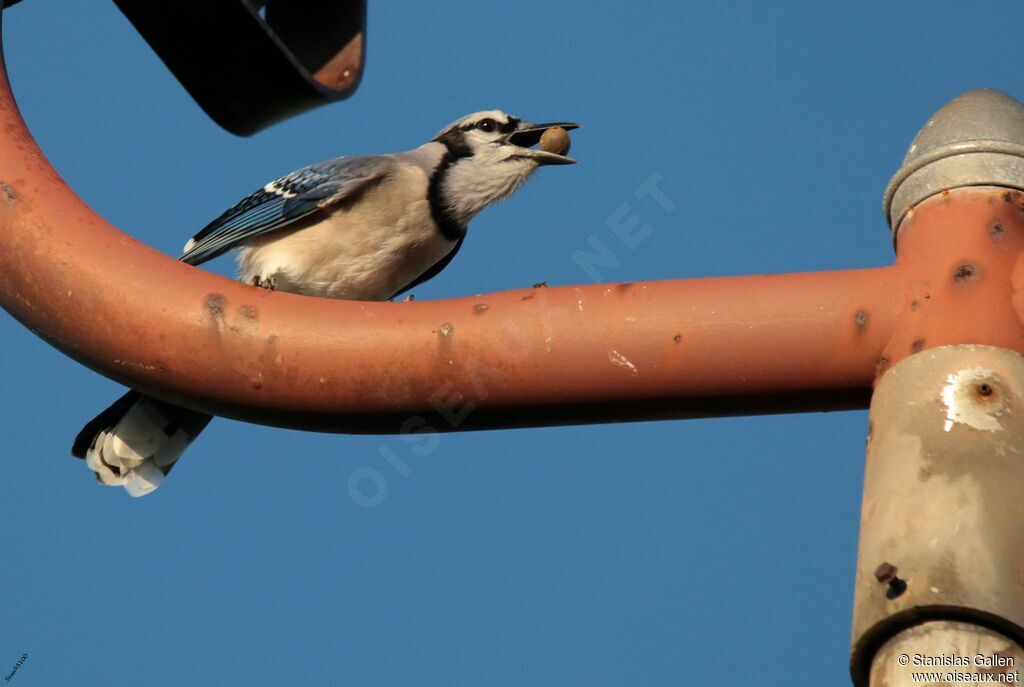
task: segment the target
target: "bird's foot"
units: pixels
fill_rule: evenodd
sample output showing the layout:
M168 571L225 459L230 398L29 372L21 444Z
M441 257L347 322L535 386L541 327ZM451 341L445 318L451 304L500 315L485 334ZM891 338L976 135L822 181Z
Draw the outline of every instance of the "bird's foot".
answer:
M263 288L269 291L274 291L276 288L276 281L272 276L262 280L259 275L255 275L252 279L252 286L259 288Z

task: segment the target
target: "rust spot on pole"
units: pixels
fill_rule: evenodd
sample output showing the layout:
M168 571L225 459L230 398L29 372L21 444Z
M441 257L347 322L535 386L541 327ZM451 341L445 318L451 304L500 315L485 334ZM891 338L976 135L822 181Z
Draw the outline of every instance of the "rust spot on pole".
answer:
M858 334L862 334L869 320L868 313L862 309L856 311L854 318L855 326Z
M989 232L989 234L992 241L997 243L1002 241L1005 237L1005 232L1001 222L997 220L992 222Z
M206 307L209 313L215 318L219 318L223 315L226 304L226 300L223 295L214 293L209 295L206 299Z
M875 371L876 377L880 377L889 367L891 363L890 359L885 355L879 357L876 363Z
M972 280L980 278L978 273L978 269L973 265L969 264L965 264L958 266L954 273L954 281L961 283L968 280Z

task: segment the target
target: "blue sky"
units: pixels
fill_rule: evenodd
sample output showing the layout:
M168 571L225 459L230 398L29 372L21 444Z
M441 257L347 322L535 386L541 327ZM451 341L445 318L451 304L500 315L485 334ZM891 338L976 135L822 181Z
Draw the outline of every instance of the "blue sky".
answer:
M0 675L29 654L11 684L442 685L845 684L866 418L862 412L470 433L443 436L429 456L417 455L401 438L303 434L219 420L212 424L157 493L140 501L98 486L67 450L80 425L120 393L118 386L71 362L1 314L5 490L0 503ZM363 84L353 98L241 140L210 123L111 3L27 0L4 14L5 53L18 101L31 129L56 168L94 209L133 236L173 255L197 228L271 178L329 156L410 149L465 112L498 107L533 120L574 119L586 125L573 139L577 167L544 169L514 197L478 217L458 258L439 278L415 291L418 300L591 280L570 257L593 237L612 242L607 220L626 202L654 231L601 275L607 282L878 266L892 261L891 246L880 209L881 192L920 125L943 103L968 89L988 85L1024 98L1019 35L1024 6L1009 2L852 3L764 2L499 3L369 1L369 56ZM388 493L371 509L350 496L350 477L361 470L383 475ZM634 189L654 173L677 209L672 213L634 199ZM383 456L391 451L408 467L404 476ZM226 259L210 268L231 272Z

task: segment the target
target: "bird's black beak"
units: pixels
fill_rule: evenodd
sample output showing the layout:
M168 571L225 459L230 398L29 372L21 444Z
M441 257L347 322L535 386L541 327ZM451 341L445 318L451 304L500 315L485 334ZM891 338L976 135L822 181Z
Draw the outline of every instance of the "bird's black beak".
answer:
M526 122L522 122L517 130L508 135L507 141L525 150L519 155L533 159L540 165L557 164L575 164L576 160L567 156L543 150L532 148L538 143L545 132L556 127L560 127L566 130L571 130L580 128L579 124L571 122L554 122L537 124Z

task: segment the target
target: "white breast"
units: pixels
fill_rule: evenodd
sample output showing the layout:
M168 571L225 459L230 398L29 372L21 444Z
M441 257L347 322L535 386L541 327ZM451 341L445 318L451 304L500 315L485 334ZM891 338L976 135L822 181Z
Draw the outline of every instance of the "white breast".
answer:
M425 172L412 166L399 170L397 175L370 189L350 205L343 204L317 223L271 234L239 249L239 280L251 283L256 276L262 281L272 277L278 290L325 297L358 300L385 300L404 288L452 250L455 245L436 230L425 194L427 180Z

